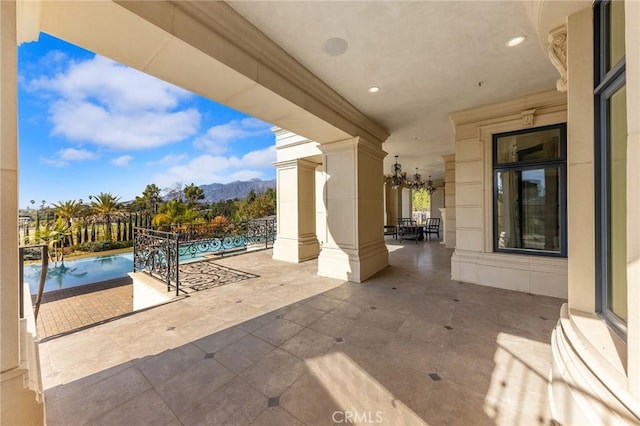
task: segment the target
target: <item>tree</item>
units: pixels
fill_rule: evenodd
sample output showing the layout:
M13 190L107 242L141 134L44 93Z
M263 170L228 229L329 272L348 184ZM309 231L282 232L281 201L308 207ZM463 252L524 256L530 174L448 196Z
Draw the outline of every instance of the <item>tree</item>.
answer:
M274 188L267 188L264 193L264 194L269 200L273 202L274 205L276 205L277 200L277 196L276 189Z
M222 216L228 218L233 218L236 214L237 209L240 202L238 199L230 199L210 204L210 216L216 217L217 216Z
M158 207L162 200L160 196L160 189L157 185L153 184L148 184L145 188L141 196L136 196L134 203L136 208L144 211L150 214L156 214L158 211Z
M266 192L259 195L250 192L245 200L239 203L239 206L236 215L239 219L243 220L255 218L259 218L274 215L276 214L275 192L267 194Z
M62 250L58 254L58 244L62 242L65 238L71 234L71 230L62 218L58 218L55 222L48 222L40 228L36 230L35 236L38 241L45 243L50 246L49 255L49 259L54 262L57 262L64 259L64 253Z
M251 189L248 193L246 197L246 202L249 204L253 203L256 200L257 196L257 195L254 189Z
M412 190L413 211L426 211L430 210L430 195L424 190Z
M90 196L91 202L91 211L102 220L105 225L105 239L108 241L112 241L112 232L111 225L113 218L119 214L121 206L119 201L121 197L116 197L110 193L101 193L97 196Z
M205 197L204 190L193 183L184 187L183 192L187 203L189 207L194 208L197 204L199 200L203 200Z
M170 200L161 208L159 213L155 215L152 221L152 225L157 226L175 224L192 223L196 218L198 213L190 209L182 200Z
M66 201L60 201L57 203L52 204L55 215L64 222L65 226L71 231L67 235L70 247L74 245L73 238L72 225L72 221L80 216L80 214L83 208L82 203L75 200L68 200Z

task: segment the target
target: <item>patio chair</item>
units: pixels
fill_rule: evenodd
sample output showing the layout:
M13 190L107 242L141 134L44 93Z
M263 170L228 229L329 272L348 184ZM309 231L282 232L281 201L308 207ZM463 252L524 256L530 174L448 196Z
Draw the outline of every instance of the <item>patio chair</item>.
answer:
M440 218L428 218L424 228L425 230L425 237L427 237L431 235L432 234L436 234L438 239L440 238L439 234L440 224Z
M391 235L397 240L398 236L398 229L396 225L384 225L384 236Z

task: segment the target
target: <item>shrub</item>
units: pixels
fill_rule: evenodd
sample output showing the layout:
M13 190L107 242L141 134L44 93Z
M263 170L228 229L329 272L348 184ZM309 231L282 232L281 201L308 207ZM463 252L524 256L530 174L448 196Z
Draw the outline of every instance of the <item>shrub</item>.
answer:
M98 252L110 250L123 248L132 247L133 243L132 241L119 242L109 241L99 241L97 242L89 242L83 243L77 246L77 250L81 251L90 252Z

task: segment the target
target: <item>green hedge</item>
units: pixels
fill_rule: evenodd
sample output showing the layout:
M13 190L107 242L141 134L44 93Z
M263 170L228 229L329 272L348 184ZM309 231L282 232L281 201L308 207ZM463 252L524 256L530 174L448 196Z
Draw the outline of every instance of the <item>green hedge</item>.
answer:
M91 242L83 243L74 247L77 251L94 252L98 252L117 249L132 247L133 243L132 241L116 242L102 241L97 242Z

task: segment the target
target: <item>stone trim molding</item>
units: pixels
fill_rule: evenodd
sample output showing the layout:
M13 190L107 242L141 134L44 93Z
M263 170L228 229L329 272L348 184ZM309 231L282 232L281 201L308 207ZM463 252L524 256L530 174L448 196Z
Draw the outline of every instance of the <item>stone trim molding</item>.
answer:
M562 25L550 31L548 37L548 55L551 62L560 74L560 79L557 80L556 85L557 90L561 92L567 92L567 25Z
M521 119L520 112L535 108L538 116L549 113L556 110L566 110L566 106L567 102L566 93L560 93L556 90L550 90L521 97L514 100L462 110L450 113L449 117L454 126L471 123L480 123L484 124L489 123L493 120L501 122L507 121L511 119Z

